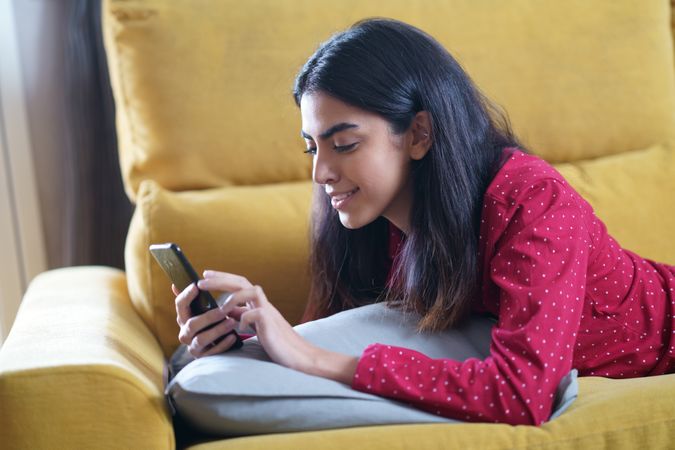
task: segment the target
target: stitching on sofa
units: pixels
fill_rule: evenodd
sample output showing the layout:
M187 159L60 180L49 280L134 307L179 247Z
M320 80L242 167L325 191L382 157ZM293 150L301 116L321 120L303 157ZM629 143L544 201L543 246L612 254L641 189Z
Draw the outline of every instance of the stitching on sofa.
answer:
M145 204L144 208L146 240L143 247L147 248L153 242L152 229L152 221L155 214L156 202L155 187L152 182L144 182L145 191L143 197ZM143 261L144 265L148 290L147 295L150 295L149 302L151 309L151 318L153 333L158 339L162 348L162 353L164 353L163 343L160 336L160 332L158 324L156 299L154 293L154 289L150 256L149 251L144 253Z
M126 359L132 364L149 380L163 389L163 379L160 373L158 381L157 378L156 372L150 363L146 361L129 347L124 345L120 339L109 336L104 336L104 341L114 349L121 356Z

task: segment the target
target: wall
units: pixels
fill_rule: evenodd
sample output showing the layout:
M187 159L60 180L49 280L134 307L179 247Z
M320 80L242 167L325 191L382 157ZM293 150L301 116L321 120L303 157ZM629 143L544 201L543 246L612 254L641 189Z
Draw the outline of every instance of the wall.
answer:
M29 98L26 94L31 91L29 72L24 70L21 33L26 29L15 14L15 6L24 6L32 2L16 2L5 0L0 3L0 233L1 258L0 263L0 344L4 340L10 329L24 292L33 277L47 269L44 234L36 173L36 155L33 151L32 127L29 123ZM35 24L34 31L44 29L40 24Z
M67 19L66 13L69 0L13 0L17 29L17 33L22 69L30 137L34 160L42 222L42 226L47 256L47 264L49 268L65 266L64 213L65 181L66 124L64 53Z

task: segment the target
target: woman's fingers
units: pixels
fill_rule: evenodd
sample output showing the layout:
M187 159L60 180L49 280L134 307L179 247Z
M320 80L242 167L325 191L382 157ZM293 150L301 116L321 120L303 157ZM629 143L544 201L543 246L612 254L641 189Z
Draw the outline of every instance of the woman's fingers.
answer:
M189 319L191 315L190 306L191 301L197 296L198 290L193 282L181 292L177 294L175 301L177 316L177 323L182 327Z
M261 287L251 285L245 278L232 274L206 270L204 274L204 279L177 294L176 300L177 320L180 326L179 341L187 346L189 353L196 357L206 356L222 352L230 348L236 340L234 334L228 336L213 346L213 342L235 329L237 322L241 320L240 325L242 329L249 328L255 330L257 323L263 316L269 303ZM232 293L221 306L194 317L190 317L190 302L196 297L198 289L227 291ZM172 289L176 294L177 290L172 284Z
M249 328L253 330L253 331L257 333L256 324L257 320L259 319L261 314L260 309L253 309L242 314L240 321L240 329L245 330Z
M190 342L190 350L193 355L202 355L203 352L210 349L213 342L218 338L228 333L234 329L237 323L232 319L226 319L211 328L200 333Z
M199 281L204 285L199 284L199 288L208 290L211 289L231 292L252 287L252 284L243 276L211 270L205 270L203 273L204 279Z
M236 320L239 321L241 317L241 315L250 309L251 308L245 306L243 307L236 307L231 310L228 314L229 317L231 317Z
M189 343L193 340L194 336L198 334L203 330L212 324L226 318L227 314L220 308L215 308L193 317L191 317L184 322L179 333L179 341L187 345Z
M236 340L236 336L233 334L226 337L220 342L216 345L208 349L200 354L199 357L204 357L223 352L229 349L234 344Z
M228 315L237 308L246 307L250 309L259 308L265 305L268 301L261 287L259 286L254 286L247 289L243 289L233 293L223 304L220 308L224 313Z

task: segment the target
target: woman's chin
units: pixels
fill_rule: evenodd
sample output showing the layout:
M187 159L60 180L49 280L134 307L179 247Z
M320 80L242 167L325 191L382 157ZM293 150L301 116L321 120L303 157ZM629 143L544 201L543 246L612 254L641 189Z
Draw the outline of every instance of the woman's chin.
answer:
M365 217L358 217L353 214L339 212L339 219L341 223L345 228L354 230L361 228L373 222L377 217L369 219Z

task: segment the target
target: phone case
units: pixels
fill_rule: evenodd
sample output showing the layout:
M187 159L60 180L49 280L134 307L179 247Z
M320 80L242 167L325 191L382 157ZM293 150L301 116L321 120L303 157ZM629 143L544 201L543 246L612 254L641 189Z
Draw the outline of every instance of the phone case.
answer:
M166 244L154 244L150 246L151 253L176 287L181 291L191 284L197 282L199 278L196 272L178 246L172 243ZM190 306L192 315L198 315L216 307L217 305L212 295L207 291L200 290L197 296Z
M178 290L182 291L189 285L196 282L200 279L192 266L178 245L174 243L167 243L163 244L154 244L150 245L149 249L151 253L160 266ZM219 306L209 291L199 290L197 297L190 303L190 309L193 316L205 313L209 310ZM242 344L241 340L234 330L232 332L214 341L213 345L217 344L226 336L234 332L237 337L237 340L232 348L239 348ZM205 329L211 328L221 322L218 322Z

